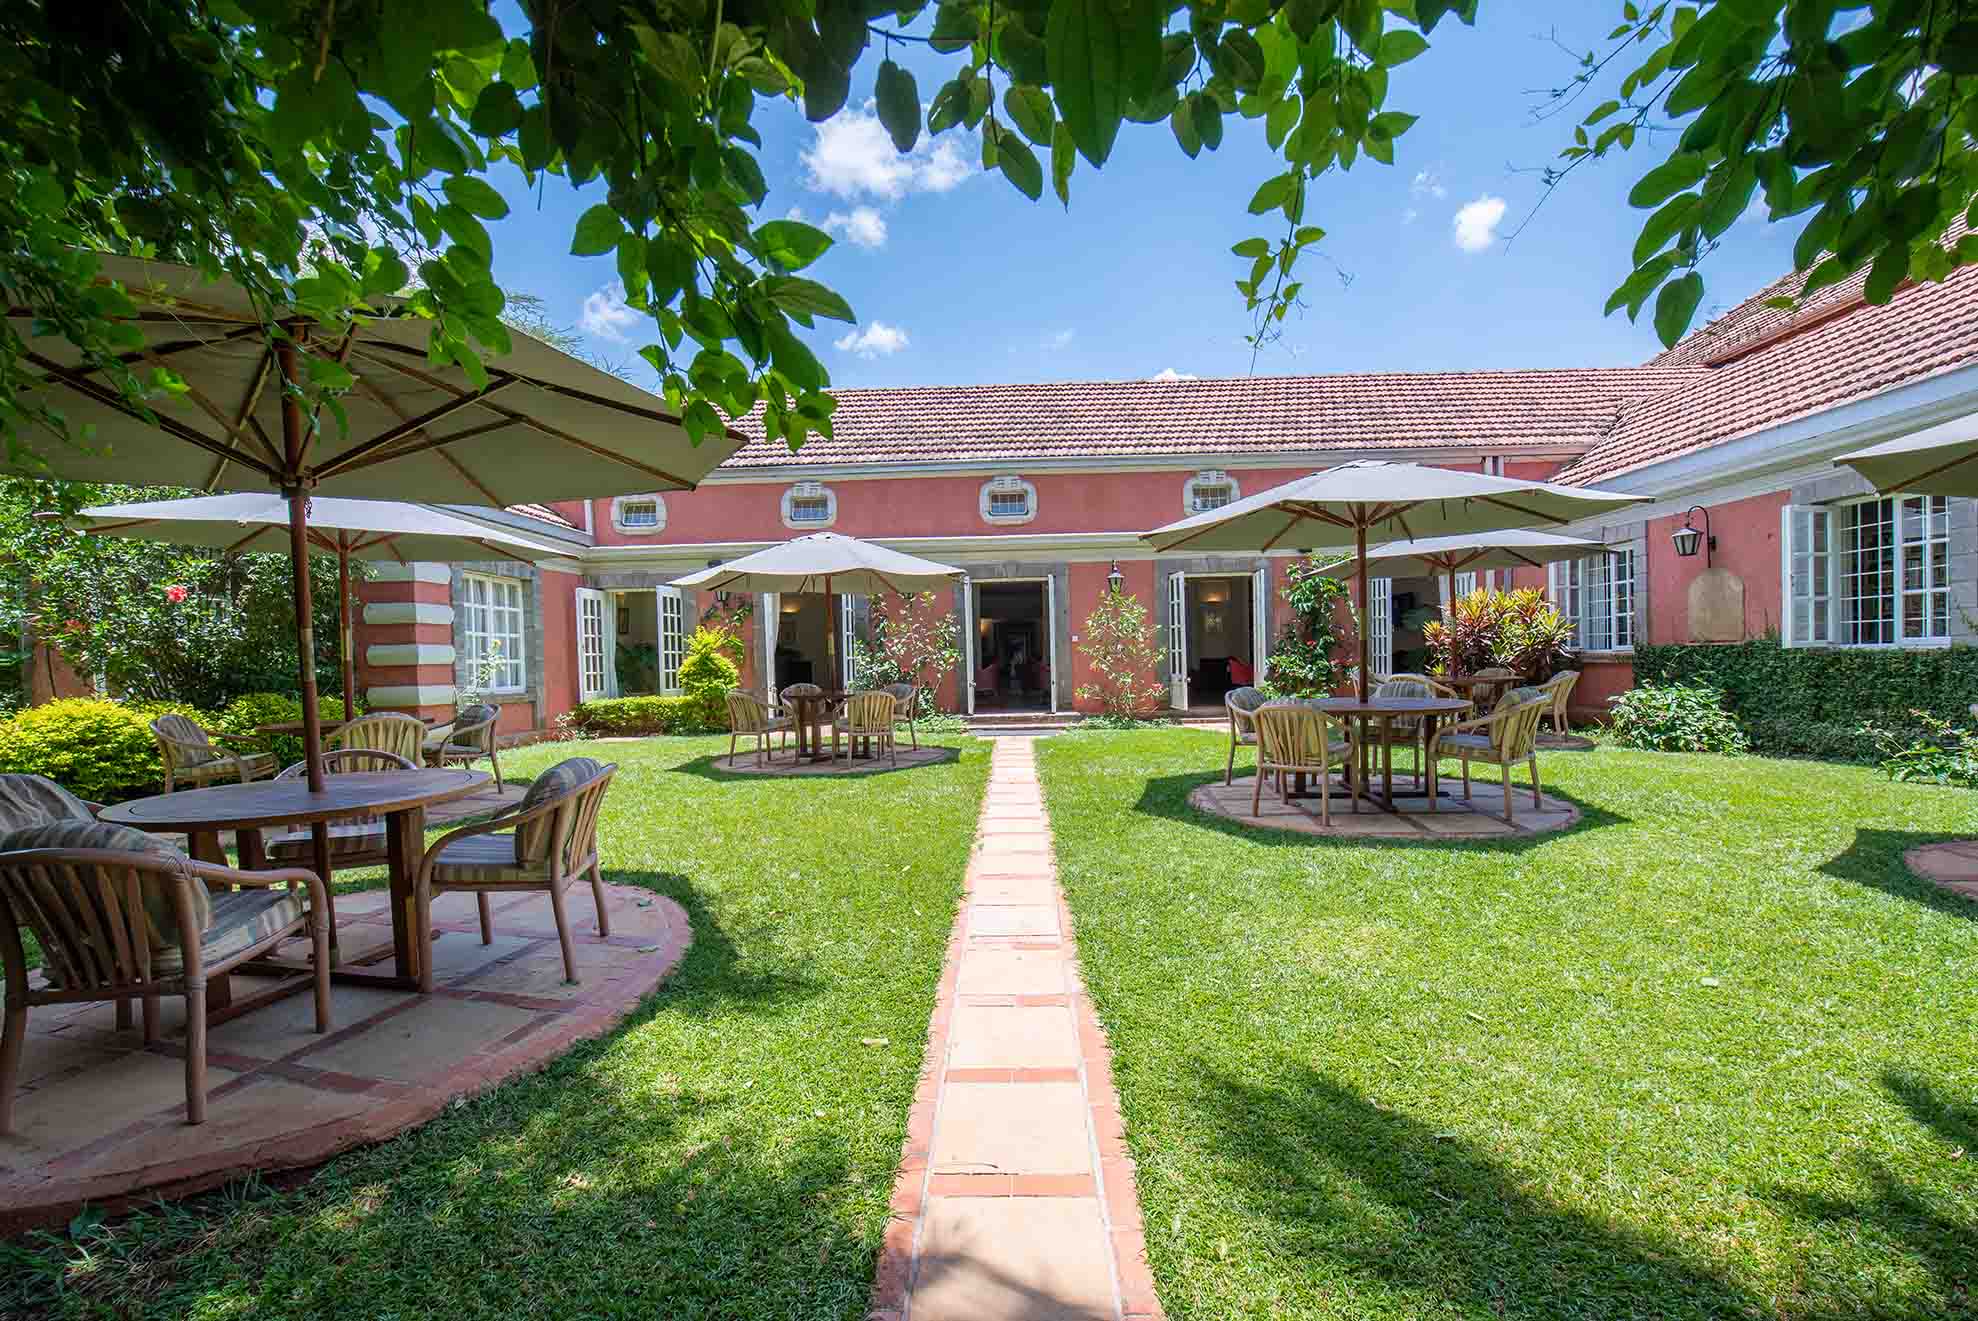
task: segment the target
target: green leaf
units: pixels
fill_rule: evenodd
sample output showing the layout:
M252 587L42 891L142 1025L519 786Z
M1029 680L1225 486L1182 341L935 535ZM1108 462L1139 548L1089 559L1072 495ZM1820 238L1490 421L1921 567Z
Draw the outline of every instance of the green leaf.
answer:
M856 324L855 313L841 296L822 284L798 277L782 276L768 276L761 281L762 290L779 308Z
M1075 144L1066 125L1061 121L1054 124L1052 147L1052 173L1054 190L1062 204L1068 208L1069 202L1069 183L1076 165L1077 153Z
M1645 222L1634 247L1633 258L1635 266L1640 266L1659 251L1683 228L1694 221L1701 208L1701 198L1695 194L1682 194L1666 204Z
M1109 0L1057 0L1051 5L1046 30L1047 63L1059 109L1080 152L1095 166L1102 166L1110 154L1129 98L1126 83L1127 39L1118 14Z
M571 250L571 255L584 256L600 255L615 249L624 230L623 223L610 205L599 203L587 209L580 217L575 227Z
M1665 285L1657 298L1654 321L1658 337L1665 347L1673 347L1683 336L1691 322L1704 290L1703 280L1699 273L1693 270Z
M648 304L655 308L663 308L684 290L693 290L696 283L696 270L691 250L684 245L668 241L660 235L656 235L647 242L645 266L649 287Z
M969 80L959 76L945 84L936 95L930 107L926 126L930 133L938 133L960 122L967 110L970 100Z
M1375 115L1369 124L1368 131L1369 138L1391 141L1405 133L1418 120L1418 116L1401 112L1389 111Z
M1194 117L1193 95L1176 106L1170 117L1170 126L1181 149L1192 159L1199 156L1202 146L1202 139Z
M916 83L911 72L888 58L882 62L877 75L875 91L878 118L887 131L897 150L903 153L910 151L917 143L921 130L921 107Z
M1407 62L1424 53L1430 45L1420 34L1408 29L1395 29L1384 33L1379 44L1379 62L1390 68Z
M1009 87L1004 96L1004 108L1012 122L1030 141L1041 146L1051 146L1055 120L1050 96L1042 88L1017 84Z
M476 216L486 219L501 219L509 213L509 207L498 191L481 178L470 175L453 175L445 179L442 186L445 196L452 202Z
M1863 299L1872 306L1887 303L1909 272L1910 255L1907 243L1891 239L1886 243L1875 259L1863 289Z
M493 138L503 137L517 129L522 121L524 109L515 89L507 82L491 82L484 87L477 100L469 121L471 130L482 137Z
M640 235L627 232L620 238L616 251L616 265L628 302L642 299L647 281L646 270L646 257L647 241Z
M1223 62L1232 80L1241 88L1254 87L1262 78L1265 71L1265 54L1254 36L1239 28L1227 32L1217 46L1223 56Z
M1254 259L1268 256L1270 249L1269 241L1260 237L1254 237L1237 242L1231 249L1232 254L1241 258Z
M520 37L509 40L504 50L500 68L502 81L518 92L529 90L536 86L537 76L528 42Z
M814 262L832 246L834 241L827 233L802 222L788 219L767 222L755 230L753 235L765 260L772 262L787 271L801 270Z
M1257 188L1249 204L1248 211L1254 215L1260 215L1281 207L1291 195L1296 181L1296 176L1288 172L1269 179Z
M1190 97L1196 129L1204 146L1213 151L1220 146L1223 136L1223 112L1215 98L1205 93L1197 93Z
M997 166L1018 190L1034 202L1042 195L1042 180L1041 166L1031 148L1018 134L999 127L997 135Z
M1266 136L1268 144L1273 151L1279 150L1298 122L1302 106L1297 98L1287 97L1272 105L1266 116Z
M1639 180L1629 194L1629 204L1640 209L1658 206L1676 193L1689 189L1703 179L1709 165L1701 153L1686 152L1674 155L1662 164L1652 169Z

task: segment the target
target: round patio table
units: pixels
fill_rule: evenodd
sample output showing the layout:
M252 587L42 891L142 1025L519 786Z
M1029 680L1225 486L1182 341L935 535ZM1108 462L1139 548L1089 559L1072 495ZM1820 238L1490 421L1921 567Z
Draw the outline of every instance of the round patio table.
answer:
M1359 761L1357 778L1362 796L1389 812L1397 811L1393 801L1391 756L1384 758L1381 791L1377 797L1369 789L1368 728L1377 723L1382 733L1382 745L1386 746L1386 733L1395 717L1420 717L1425 744L1433 736L1437 722L1444 717L1459 717L1473 708L1470 701L1458 698L1371 697L1364 703L1354 697L1342 697L1311 699L1309 705L1330 715L1359 720L1362 734L1357 741ZM1427 790L1432 799L1437 791L1436 767L1431 761L1426 768Z
M812 695L791 695L786 692L780 696L780 701L792 709L792 718L797 737L796 759L800 761L807 758L814 762L825 760L828 755L822 749L824 728L849 695L844 691L831 690Z
M328 776L323 792L311 792L305 779L220 785L129 801L103 810L100 821L155 833L185 833L194 859L226 866L221 832L235 831L242 868L252 870L266 867L260 830L265 827L312 826L315 870L329 881L329 823L356 817L384 817L389 862L394 973L389 975L357 966L334 968L333 977L341 980L417 990L420 943L415 937L413 914L416 873L423 856L426 808L471 794L492 780L488 772L453 769L348 773ZM386 953L384 948L353 956L352 964L378 961ZM332 899L331 920L332 961L339 960ZM277 971L293 970L281 960L266 960Z

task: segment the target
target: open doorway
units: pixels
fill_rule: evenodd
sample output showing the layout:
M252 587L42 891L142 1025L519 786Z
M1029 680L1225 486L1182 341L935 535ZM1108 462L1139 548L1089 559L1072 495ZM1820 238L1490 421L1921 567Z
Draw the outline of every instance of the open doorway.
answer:
M774 640L774 666L775 686L778 690L796 683L807 683L830 689L838 687L830 670L829 634L830 628L825 597L820 594L782 594L775 598L777 627Z
M983 582L975 585L974 616L974 711L1054 711L1051 585L1044 580Z
M1226 694L1234 688L1256 684L1267 643L1257 574L1209 575L1176 574L1171 582L1171 632L1178 632L1184 645L1180 657L1171 657L1171 674L1182 677L1171 700L1182 709L1220 710Z

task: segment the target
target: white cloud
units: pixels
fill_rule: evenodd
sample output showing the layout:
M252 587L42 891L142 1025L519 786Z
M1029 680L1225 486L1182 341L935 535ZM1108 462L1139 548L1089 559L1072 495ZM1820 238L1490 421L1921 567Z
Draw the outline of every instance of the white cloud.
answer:
M849 212L833 211L818 226L828 233L842 236L855 245L870 249L883 247L888 237L888 227L884 216L875 208L868 206L855 206Z
M1050 351L1055 351L1067 348L1075 338L1076 330L1067 328L1055 332L1045 336L1042 342L1042 347Z
M1413 207L1406 207L1401 214L1401 223L1405 225L1412 224L1419 216L1419 211Z
M1439 200L1446 198L1447 190L1434 168L1424 168L1414 176L1410 189L1411 197Z
M614 281L585 297L578 320L579 327L588 334L617 343L627 343L625 330L637 322L641 315L626 304L624 285L620 282Z
M854 353L861 358L873 359L898 353L909 346L909 335L903 328L875 320L867 326L852 331L834 341L834 347L841 351Z
M1454 241L1461 250L1472 253L1480 252L1491 246L1497 239L1496 229L1505 215L1506 205L1504 199L1486 193L1461 207L1453 219Z
M893 202L912 192L943 193L952 190L977 170L968 135L955 131L923 136L912 152L902 156L896 149L873 109L875 102L868 100L863 107L848 107L816 127L815 141L801 153L809 188L851 200L865 195Z
M1171 366L1163 369L1148 379L1159 382L1171 382L1196 380L1200 378L1195 374L1181 372Z

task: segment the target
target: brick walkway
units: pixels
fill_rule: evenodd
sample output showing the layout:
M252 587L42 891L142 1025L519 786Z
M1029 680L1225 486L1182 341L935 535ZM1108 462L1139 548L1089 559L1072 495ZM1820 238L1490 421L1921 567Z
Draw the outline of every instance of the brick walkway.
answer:
M1133 1169L1123 1138L1108 1050L1080 981L1069 917L1057 879L1030 737L995 738L991 776L961 912L950 942L868 1321L1119 1321L1162 1317L1147 1268Z

